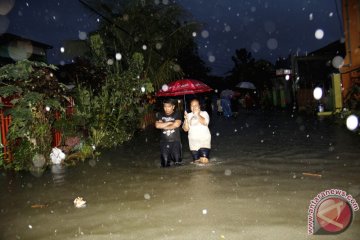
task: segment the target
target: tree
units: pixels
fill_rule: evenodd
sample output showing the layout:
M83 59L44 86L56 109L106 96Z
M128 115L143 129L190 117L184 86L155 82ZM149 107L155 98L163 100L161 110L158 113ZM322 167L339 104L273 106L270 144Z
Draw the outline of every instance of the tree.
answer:
M227 78L227 81L229 81L233 84L230 85L237 85L235 84L241 81L249 81L253 79L254 69L255 60L252 56L250 51L249 53L245 48L243 48L235 50L235 56L232 56L232 61L234 62L234 66L232 70L231 69L230 74Z
M155 88L159 88L162 84L181 77L184 75L183 68L177 61L181 52L190 53L183 49L194 50L194 40L191 33L199 29L199 24L193 21L187 21L188 16L181 6L175 3L170 3L167 5L157 4L152 0L121 1L116 3L110 2L101 2L86 0L80 1L102 16L106 19L101 25L98 33L104 43L105 49L105 57L101 61L105 62L109 59L113 59L116 53L120 53L123 59L129 59L133 53L141 51L143 53L145 63L142 77L150 79ZM120 66L125 68L126 61Z
M235 51L235 56L231 57L234 63L234 66L230 73L227 77L227 81L229 81L231 86L235 86L238 83L242 81L249 81L254 83L258 90L262 91L265 86L271 89L271 82L270 80L274 74L274 68L273 64L268 61L260 59L261 60L256 60L252 57L251 52L249 52L244 48Z

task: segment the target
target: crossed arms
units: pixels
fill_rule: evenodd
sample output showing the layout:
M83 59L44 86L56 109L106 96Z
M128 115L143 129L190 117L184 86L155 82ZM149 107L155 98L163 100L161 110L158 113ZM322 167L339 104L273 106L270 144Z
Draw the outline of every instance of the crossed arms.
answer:
M155 122L155 126L158 130L159 129L169 130L177 128L181 126L181 120L176 120L173 122L164 122L160 120L159 120Z

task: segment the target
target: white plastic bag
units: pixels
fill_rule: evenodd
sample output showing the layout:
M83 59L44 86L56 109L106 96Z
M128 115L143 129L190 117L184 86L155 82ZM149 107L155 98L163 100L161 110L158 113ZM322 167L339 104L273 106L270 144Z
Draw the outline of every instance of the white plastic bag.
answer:
M53 148L51 153L50 156L50 157L52 164L61 164L62 162L62 160L64 160L66 156L62 151L61 149L54 147L56 148Z

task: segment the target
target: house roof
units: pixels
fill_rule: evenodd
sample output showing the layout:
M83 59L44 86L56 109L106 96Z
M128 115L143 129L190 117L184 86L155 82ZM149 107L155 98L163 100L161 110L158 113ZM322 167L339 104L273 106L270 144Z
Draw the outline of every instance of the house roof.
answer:
M0 35L0 45L6 44L12 41L17 40L25 41L29 41L31 42L33 46L37 46L46 49L50 49L54 48L50 45L33 40L20 36L13 34L9 33L5 33Z

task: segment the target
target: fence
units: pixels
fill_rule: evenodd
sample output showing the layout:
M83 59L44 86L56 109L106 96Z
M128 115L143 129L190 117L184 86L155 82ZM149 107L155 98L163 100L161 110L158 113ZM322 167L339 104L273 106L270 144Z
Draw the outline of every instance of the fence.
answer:
M11 122L11 115L5 115L4 110L11 108L13 106L9 103L10 99L1 98L1 103L3 103L4 107L4 109L0 109L1 131L0 133L1 137L1 142L3 154L3 158L6 164L12 162L13 158L9 144L7 140L7 136ZM58 147L61 143L62 138L61 140L62 135L60 131L53 129L52 132L53 137L52 142L52 147ZM67 107L66 108L66 116L70 116L73 114L75 105L74 103L74 99L72 98L71 97ZM55 111L55 119L60 119L61 115L59 111Z

